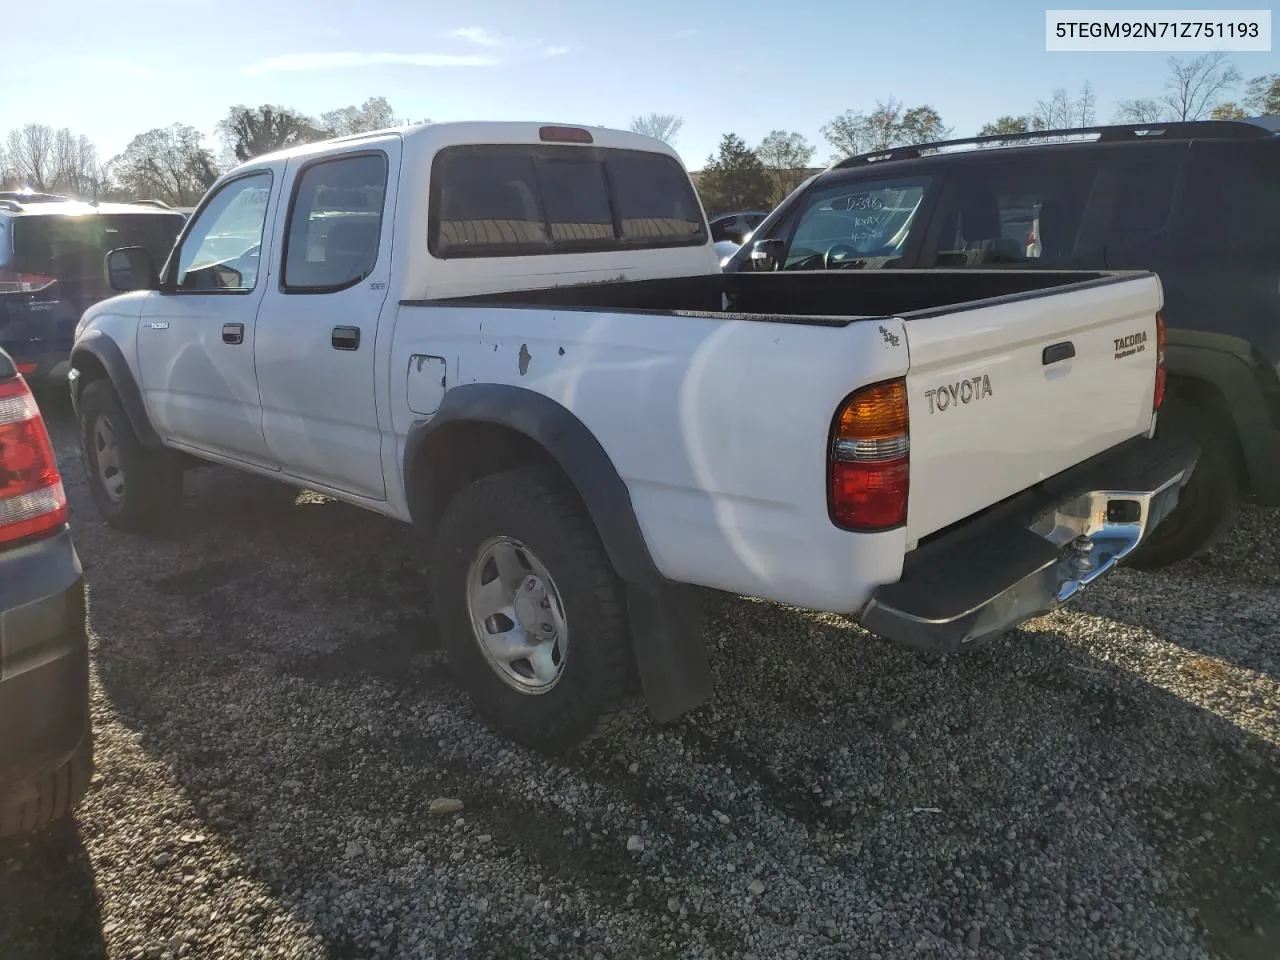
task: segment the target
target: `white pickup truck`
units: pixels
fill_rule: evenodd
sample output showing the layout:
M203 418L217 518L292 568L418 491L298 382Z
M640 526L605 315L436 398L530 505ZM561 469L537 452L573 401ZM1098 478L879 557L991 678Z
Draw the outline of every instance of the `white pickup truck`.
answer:
M514 739L551 751L575 746L641 691L655 721L674 719L711 696L711 675L689 584L852 616L878 635L930 650L956 650L1056 607L1123 558L1174 504L1198 451L1152 439L1161 384L1161 287L1155 275L1055 272L842 270L722 274L690 179L672 150L655 140L603 129L516 123L424 125L334 140L258 158L221 177L202 201L160 270L137 248L108 253L107 272L120 295L89 308L77 328L70 375L88 481L101 514L119 528L155 527L180 507L184 467L206 460L281 479L413 524L430 552L430 592L443 637L479 711Z

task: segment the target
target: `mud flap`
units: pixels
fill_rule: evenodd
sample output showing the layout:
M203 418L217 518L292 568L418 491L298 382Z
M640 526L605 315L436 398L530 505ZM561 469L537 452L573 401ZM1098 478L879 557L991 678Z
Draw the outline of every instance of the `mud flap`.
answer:
M657 724L674 720L696 708L710 698L713 692L713 682L708 653L703 639L700 597L695 588L675 585L647 586L627 584L628 614L639 676L650 717Z

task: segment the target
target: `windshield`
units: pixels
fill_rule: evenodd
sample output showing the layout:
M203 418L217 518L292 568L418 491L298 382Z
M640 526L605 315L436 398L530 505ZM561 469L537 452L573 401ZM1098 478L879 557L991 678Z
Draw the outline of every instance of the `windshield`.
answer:
M926 177L907 180L889 180L844 184L813 192L793 236L785 262L785 269L815 269L841 267L891 266L901 256L928 183Z
M70 279L100 277L103 272L103 257L111 249L132 246L144 247L157 264L164 263L184 222L182 215L170 213L151 214L89 214L81 216L27 216L14 220L14 267L21 272Z

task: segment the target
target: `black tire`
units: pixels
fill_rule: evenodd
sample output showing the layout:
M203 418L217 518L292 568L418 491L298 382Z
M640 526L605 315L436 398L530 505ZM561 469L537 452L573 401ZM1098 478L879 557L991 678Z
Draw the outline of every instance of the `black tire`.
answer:
M33 785L36 796L10 806L0 806L0 839L28 834L71 815L88 789L93 771L93 746L91 734L87 733L84 740L68 760L52 772L42 777Z
M1241 502L1241 477L1238 459L1231 435L1200 409L1182 400L1171 400L1164 405L1159 416L1156 433L1186 437L1200 446L1201 455L1190 479L1180 492L1178 504L1128 559L1128 565L1144 570L1159 569L1192 557L1210 548L1230 530L1238 514Z
M183 471L177 457L168 450L155 450L145 447L137 436L110 382L100 378L83 387L78 406L81 456L90 493L99 512L108 523L117 528L133 532L157 532L168 527L180 511L183 493ZM117 498L110 494L99 471L99 456L97 432L99 421L104 419L114 435L121 473L125 479L122 495Z
M479 714L496 729L514 741L546 753L558 754L599 736L616 723L627 719L636 703L634 657L625 614L625 589L614 571L592 521L573 491L554 474L535 468L522 468L481 478L459 492L446 508L433 542L430 573L433 607L451 662ZM527 547L548 572L560 597L567 637L561 674L550 690L534 694L512 688L482 651L468 606L468 577L483 545L494 537L511 537Z

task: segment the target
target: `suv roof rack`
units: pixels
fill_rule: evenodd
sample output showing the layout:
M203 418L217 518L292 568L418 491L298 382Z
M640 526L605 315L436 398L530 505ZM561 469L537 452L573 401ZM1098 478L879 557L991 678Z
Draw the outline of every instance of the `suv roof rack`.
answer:
M174 209L170 205L163 201L158 199L138 199L130 202L135 205L143 205L156 207L168 210Z
M62 195L26 190L2 190L0 194L0 200L8 200L21 203L56 202L65 202L71 198Z
M919 158L929 151L958 146L1015 146L1032 145L1038 142L1060 142L1066 137L1079 138L1094 136L1099 143L1147 138L1166 140L1188 140L1201 137L1220 139L1255 139L1276 136L1275 132L1260 123L1250 120L1212 120L1094 126L1032 131L1010 134L995 134L930 142L897 147L855 155L835 163L830 169L845 169L867 163Z

